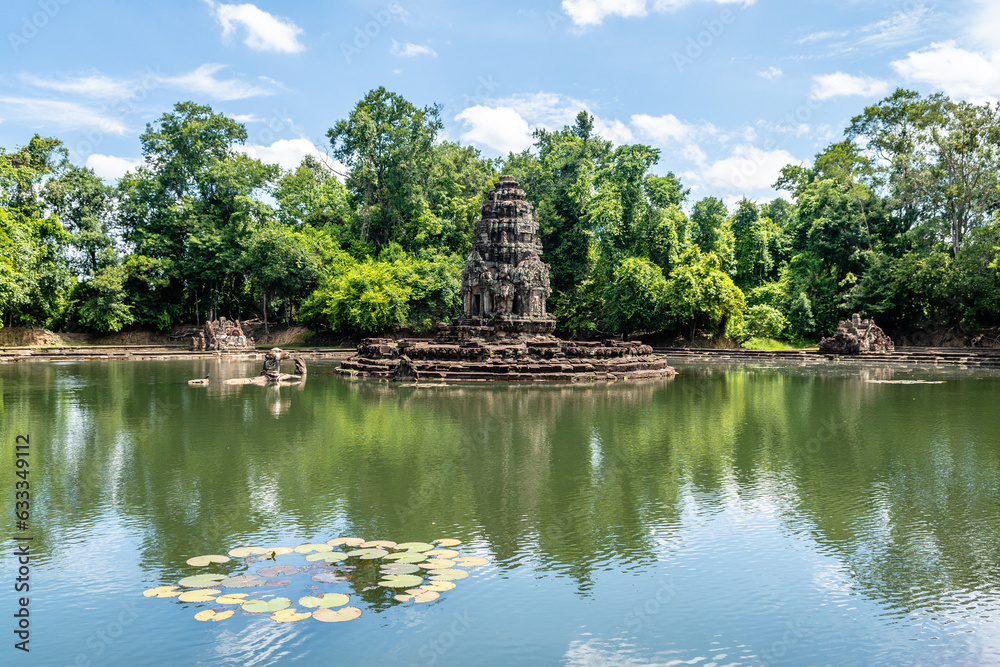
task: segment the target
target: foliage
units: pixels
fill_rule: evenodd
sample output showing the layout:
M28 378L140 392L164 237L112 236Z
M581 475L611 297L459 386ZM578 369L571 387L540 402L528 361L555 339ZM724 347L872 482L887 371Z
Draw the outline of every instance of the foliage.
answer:
M746 301L743 292L736 286L731 278L720 270L718 259L713 253L700 253L693 249L685 255L685 260L671 275L666 285L665 300L673 324L677 327L690 326L691 336L700 327L717 334L736 335L742 330Z
M788 327L788 320L779 310L769 305L760 304L751 306L747 309L743 333L742 337L746 339L756 338L779 339Z
M655 331L661 328L663 320L663 303L666 281L660 268L647 259L639 257L630 257L623 260L614 271L612 282L605 288L604 301L604 322L609 331L629 334L639 331Z

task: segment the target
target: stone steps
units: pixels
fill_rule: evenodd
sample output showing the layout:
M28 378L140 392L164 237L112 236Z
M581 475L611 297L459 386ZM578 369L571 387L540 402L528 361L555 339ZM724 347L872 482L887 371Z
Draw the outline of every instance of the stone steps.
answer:
M899 348L892 354L873 353L856 356L840 356L824 354L814 350L792 350L768 351L733 349L733 350L693 348L653 348L656 353L665 355L672 360L680 358L695 360L730 361L786 361L810 364L842 363L847 362L928 365L950 365L972 367L1000 367L1000 351L941 348Z
M177 346L134 346L68 347L16 348L0 348L0 363L63 361L109 361L142 360L195 359L216 357L232 359L262 360L267 348L219 353L212 351L193 352L186 346ZM353 354L354 350L346 348L312 348L310 349L290 350L291 356L300 356L307 359L340 358Z

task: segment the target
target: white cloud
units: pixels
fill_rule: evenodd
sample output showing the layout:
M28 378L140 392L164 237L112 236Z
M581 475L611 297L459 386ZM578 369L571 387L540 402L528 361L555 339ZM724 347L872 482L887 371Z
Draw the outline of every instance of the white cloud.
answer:
M0 97L0 105L4 105L7 118L16 118L33 126L50 124L59 129L84 129L97 130L103 133L121 135L125 134L127 128L120 118L75 103L58 100L17 97Z
M758 72L758 76L766 79L771 80L779 78L783 75L783 71L779 68L775 66L772 66L765 70Z
M85 166L93 170L97 176L105 180L112 181L118 180L128 172L140 166L143 162L143 158L126 158L94 153L87 157Z
M18 77L26 83L34 87L53 91L103 99L117 100L130 97L136 89L136 85L128 80L116 79L97 73L73 78L48 79L28 74L22 74Z
M607 120L595 117L594 124L593 133L618 145L630 143L635 139L632 130L623 122L619 120Z
M225 65L209 63L201 66L191 73L169 77L163 77L159 80L166 84L180 88L197 95L223 101L228 101L273 94L278 86L274 81L263 77L259 80L268 85L255 84L239 79L216 79L215 74L226 67Z
M298 53L306 48L298 39L304 31L289 19L282 19L260 9L253 4L219 4L210 0L206 0L223 29L223 39L231 39L240 26L247 32L243 42L250 48L257 51L267 51L283 53Z
M393 40L391 51L392 55L400 57L415 57L423 55L437 57L437 53L430 47L411 43L401 45L395 40Z
M700 139L718 134L718 130L709 123L688 123L671 114L655 117L644 114L632 115L631 121L640 133L657 147L665 149L667 161L672 161L671 152L679 151L680 156L690 161L701 164L707 160L707 156L698 143Z
M748 144L743 144L735 147L730 156L714 162L698 172L689 172L684 175L685 179L696 182L710 190L717 191L728 191L729 195L767 192L780 175L780 170L789 163L799 163L792 154L783 149L767 151Z
M987 101L1000 94L1000 51L984 54L974 52L958 47L954 41L934 43L927 49L909 53L905 59L891 62L891 66L901 76L909 81L927 84L934 89L941 90L950 96L977 102Z
M645 17L648 13L649 0L562 0L562 7L576 26L584 27L600 25L607 16L633 17ZM674 12L697 2L713 2L721 4L737 4L744 7L755 4L756 0L652 0L652 10L661 13Z
M810 95L811 99L819 101L846 96L861 96L870 97L884 95L889 89L889 82L871 77L855 76L841 72L830 74L814 76L814 85Z
M346 171L343 165L333 160L325 153L319 150L313 142L304 138L290 140L286 139L278 140L269 145L249 144L233 146L234 150L244 153L266 164L277 164L286 170L296 169L306 155L312 155L335 171L342 174Z
M518 152L527 148L533 143L531 126L514 108L501 106L494 108L477 104L464 110L456 116L455 120L462 122L467 129L461 135L462 140L490 147L504 155L510 152Z

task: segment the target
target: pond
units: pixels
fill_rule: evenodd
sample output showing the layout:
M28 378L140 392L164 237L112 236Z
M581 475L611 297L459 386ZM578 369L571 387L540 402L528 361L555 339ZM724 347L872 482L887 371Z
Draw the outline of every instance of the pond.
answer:
M682 374L672 381L561 386L400 386L347 380L333 375L334 363L314 362L303 387L224 386L219 380L256 374L257 364L206 359L168 362L25 364L0 366L5 513L14 514L16 434L30 434L31 517L23 531L7 520L1 535L5 555L30 543L30 657L14 649L16 559L3 558L5 655L40 665L169 664L521 665L680 664L702 665L815 664L954 665L1000 663L1000 376L988 372L677 364ZM397 602L363 563L341 569L293 551L192 568L186 559L247 546L292 547L346 536L400 542L460 539L455 551L488 559L430 603ZM268 590L264 600L336 592L347 593L362 615L349 623L273 622L268 614L237 612L220 622L198 622L195 614L220 604L143 596L143 591L205 572L235 575L282 563L299 573L290 586ZM211 370L210 387L187 386ZM317 584L315 572L333 573Z

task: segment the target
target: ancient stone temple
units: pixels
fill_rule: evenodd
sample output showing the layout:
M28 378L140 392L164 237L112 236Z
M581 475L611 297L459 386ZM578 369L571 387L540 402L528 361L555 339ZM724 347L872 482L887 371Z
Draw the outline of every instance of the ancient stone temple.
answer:
M820 341L819 351L826 354L847 355L857 355L869 353L878 353L885 354L894 352L894 343L871 319L863 319L855 313L850 321L840 321L837 330L833 336L824 338Z
M438 324L434 340L408 339L366 339L357 346L358 354L343 362L336 372L346 375L406 381L442 380L547 381L608 380L673 377L675 372L662 357L653 354L651 347L639 343L614 340L588 341L565 341L553 336L557 321L545 308L550 293L549 266L543 262L536 215L518 184L511 176L501 176L481 206L481 220L476 224L474 244L461 277L462 315L452 324Z
M538 222L532 206L524 199L525 193L512 176L502 176L481 207L482 219L475 225L475 241L462 274L463 319L458 324L470 326L489 324L511 333L552 333L555 329L555 318L546 312L546 301L551 291L549 285L549 266L541 260L542 247L538 235Z

